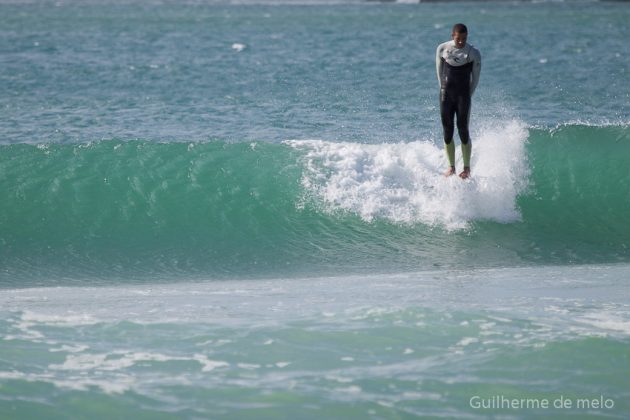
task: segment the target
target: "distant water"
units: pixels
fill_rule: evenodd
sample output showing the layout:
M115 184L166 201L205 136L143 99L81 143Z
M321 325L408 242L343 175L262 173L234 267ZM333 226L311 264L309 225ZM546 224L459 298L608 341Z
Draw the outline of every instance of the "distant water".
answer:
M630 417L629 347L630 343L630 56L622 31L630 18L628 4L600 2L385 4L366 2L182 2L111 1L1 2L0 12L0 418L354 418L594 416ZM442 178L444 163L433 54L457 20L470 26L469 41L482 51L482 80L472 103L473 179ZM547 400L552 408L511 408L491 406L501 399ZM560 397L572 407L552 407Z

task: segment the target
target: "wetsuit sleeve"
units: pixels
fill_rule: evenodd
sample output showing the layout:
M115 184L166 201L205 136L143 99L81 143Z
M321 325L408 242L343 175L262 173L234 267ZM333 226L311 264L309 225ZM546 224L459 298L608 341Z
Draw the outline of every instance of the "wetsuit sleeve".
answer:
M481 67L481 54L477 50L475 56L473 63L472 73L471 76L470 95L472 96L478 84L480 75Z
M435 60L436 62L436 71L438 82L441 88L441 78L443 62L441 59L441 55L444 45L445 44L441 44L437 47Z

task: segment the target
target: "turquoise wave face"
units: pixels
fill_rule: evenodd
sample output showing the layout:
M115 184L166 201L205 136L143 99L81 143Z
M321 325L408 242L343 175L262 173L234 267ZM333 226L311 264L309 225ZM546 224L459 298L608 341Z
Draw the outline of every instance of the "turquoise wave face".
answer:
M550 132L543 130L533 130L530 137L529 160L532 173L530 191L518 199L523 219L523 224L541 243L554 244L549 250L553 255L564 254L569 261L576 262L599 247L614 260L618 258L625 260L630 246L630 227L627 221L630 202L630 181L628 177L630 130L627 126L594 127L590 126L563 126Z
M515 122L477 132L473 157L474 177L469 183L440 176L443 160L441 147L429 142L372 145L315 141L291 141L280 144L258 143L169 143L105 141L76 145L50 144L0 146L0 235L3 285L46 277L59 279L137 277L171 275L218 277L407 270L441 267L520 265L536 263L628 262L630 230L624 218L630 205L628 178L630 132L627 126L562 126L554 130L528 129Z

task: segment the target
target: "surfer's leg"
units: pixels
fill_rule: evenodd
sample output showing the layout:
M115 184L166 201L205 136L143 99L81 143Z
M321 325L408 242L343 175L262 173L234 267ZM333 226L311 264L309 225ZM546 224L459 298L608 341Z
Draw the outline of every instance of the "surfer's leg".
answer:
M444 172L444 175L447 176L454 175L455 173L455 143L452 141L448 143L445 143L445 148L447 159L449 164L449 168Z
M440 110L444 136L445 149L449 165L449 169L445 173L446 177L455 173L455 145L453 141L454 129L454 119L456 111L455 104L443 88L440 93Z
M469 129L469 120L470 114L471 100L469 95L462 95L457 97L456 103L455 112L457 116L457 127L460 138L462 144L468 144L470 140Z
M464 171L459 176L463 178L468 178L470 174L470 165L472 144L471 144L469 132L469 122L471 102L469 95L463 95L458 97L456 110L457 118L457 123L458 133L460 137L464 167Z

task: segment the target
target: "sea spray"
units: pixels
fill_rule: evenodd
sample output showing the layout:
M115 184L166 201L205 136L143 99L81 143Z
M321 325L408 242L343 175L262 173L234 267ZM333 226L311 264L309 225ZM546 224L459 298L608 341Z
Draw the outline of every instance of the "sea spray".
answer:
M527 186L529 171L525 146L528 132L523 123L518 121L510 121L500 126L496 125L480 132L479 138L474 141L473 165L474 177L465 182L456 177L445 178L441 175L445 165L442 146L431 141L385 144L337 143L314 140L296 140L285 142L292 147L305 152L304 161L305 170L302 181L306 193L312 195L323 203L323 209L331 214L339 210L357 214L368 223L379 217L395 223L411 224L420 223L430 226L442 226L449 230L466 228L472 220L490 220L504 223L515 222L520 217L516 204L517 197ZM461 167L461 156L456 163Z

